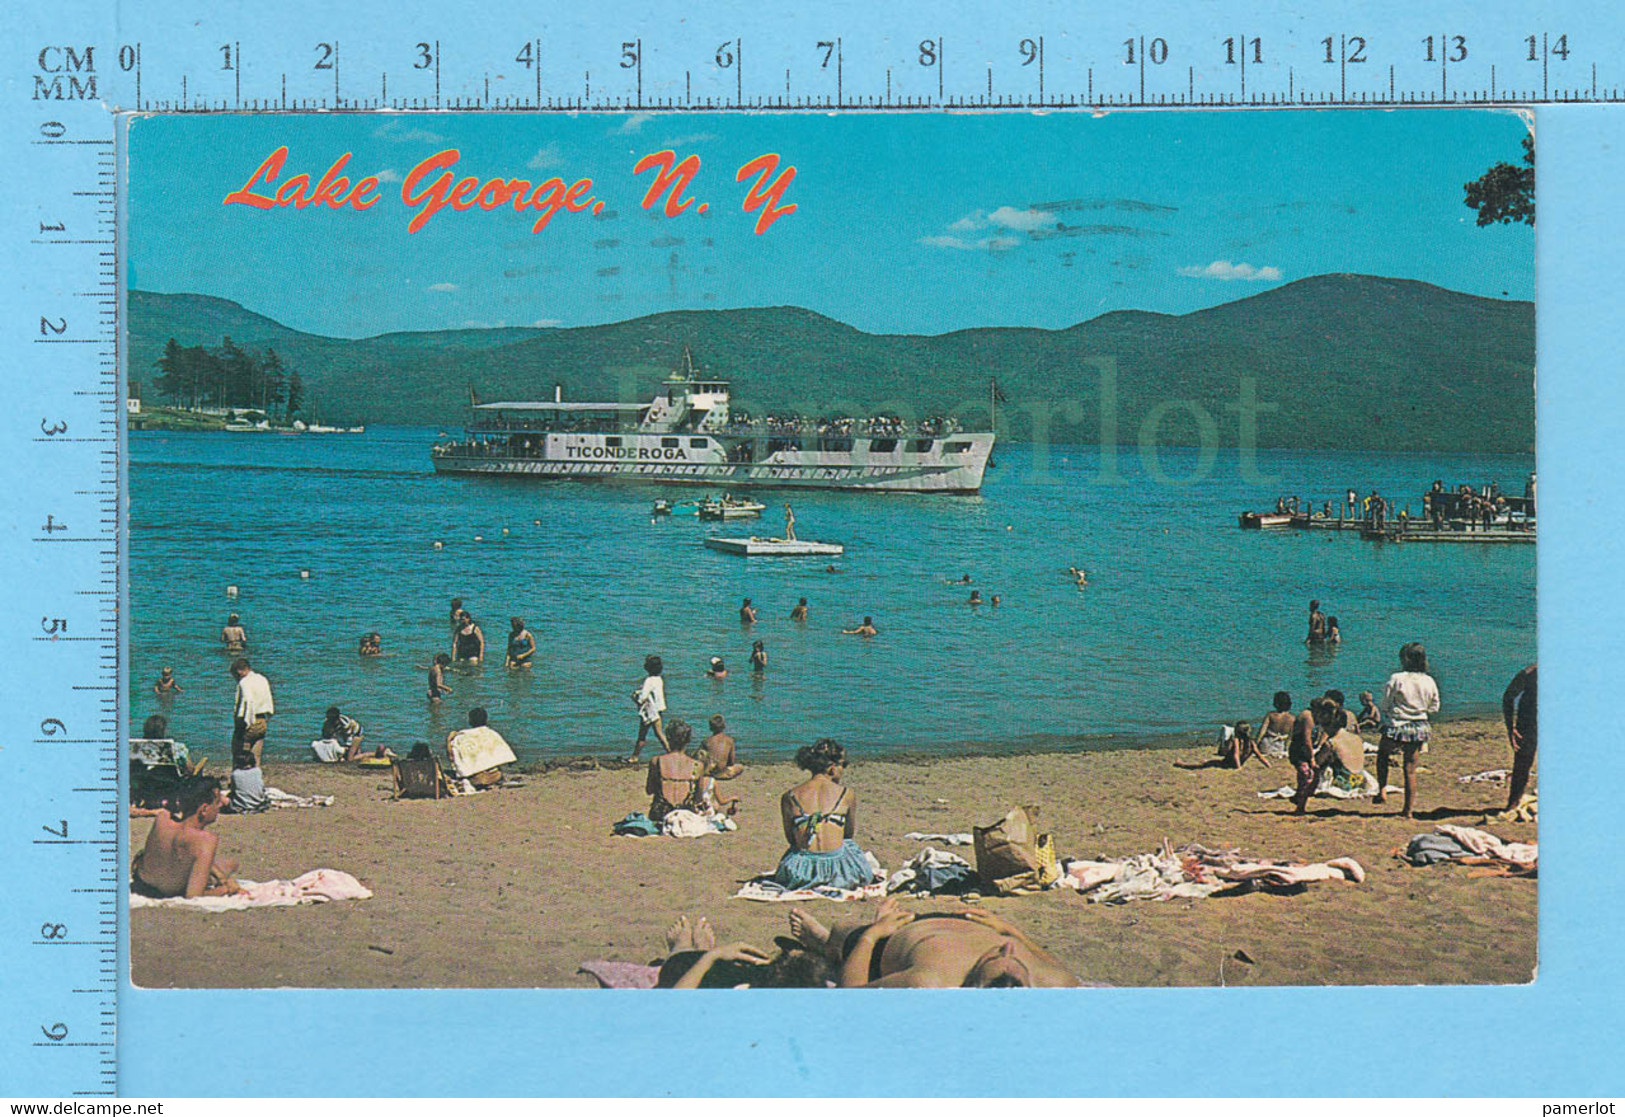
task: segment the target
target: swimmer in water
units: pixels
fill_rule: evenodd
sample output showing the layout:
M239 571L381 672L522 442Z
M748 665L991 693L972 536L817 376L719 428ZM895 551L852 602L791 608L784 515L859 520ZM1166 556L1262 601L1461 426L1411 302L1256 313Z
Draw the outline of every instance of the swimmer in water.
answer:
M536 649L536 641L527 628L522 617L515 616L510 619L511 628L508 639L505 663L508 668L513 669L530 668Z
M972 589L967 603L973 606L978 606L984 603L978 590Z
M459 626L454 633L453 648L453 659L477 664L483 660L485 651L485 642L482 630L471 615L465 611L461 614Z
M443 696L452 693L452 689L445 682L445 670L452 662L450 655L446 653L438 653L428 668L428 698L430 702L439 702Z
M1077 586L1082 587L1088 584L1086 572L1082 569L1075 567L1069 567L1067 573L1075 582Z
M377 632L369 632L361 638L358 648L358 654L362 657L377 657L382 655L381 638Z
M842 630L842 634L863 636L867 637L878 635L878 630L875 626L870 616L865 616L862 623L855 628Z
M721 680L727 677L728 671L724 661L721 657L713 656L710 660L708 668L706 672L707 676L715 680Z
M997 608L1001 603L1001 598L999 594L994 594L991 599L991 606Z
M450 602L449 622L451 629L455 632L461 625L464 612L463 599L459 597L453 597Z
M795 607L793 608L789 618L794 622L802 623L806 622L808 615L808 599L802 596Z
M757 619L757 611L752 603L752 599L747 597L743 601L739 611L739 617L742 624L750 625L755 623Z
M753 645L749 660L752 673L759 675L765 672L767 664L767 654L765 648L765 640L756 640Z
M160 676L155 682L152 689L155 695L162 697L183 693L182 689L174 675L173 667L163 667Z
M239 613L230 613L227 622L220 632L220 641L225 646L225 650L230 653L240 653L246 650L248 640L245 628L241 625Z

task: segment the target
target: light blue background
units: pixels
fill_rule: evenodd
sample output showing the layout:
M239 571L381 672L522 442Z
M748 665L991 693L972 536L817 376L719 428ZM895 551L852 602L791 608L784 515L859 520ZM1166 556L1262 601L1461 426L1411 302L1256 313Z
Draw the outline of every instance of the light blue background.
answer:
M1546 679L1540 979L1526 988L1160 990L1003 993L692 995L675 1016L666 1000L596 992L122 992L121 1088L127 1095L585 1093L876 1093L1295 1094L1337 1087L1350 1093L1586 1096L1620 1094L1621 972L1615 953L1625 923L1619 871L1616 720L1622 623L1617 515L1621 454L1619 229L1625 214L1625 109L1568 106L1541 111L1539 266L1542 647ZM39 417L73 405L66 366L46 363L24 344L38 317L39 259L24 240L53 170L27 144L42 118L28 100L37 49L48 42L144 42L149 74L164 56L214 58L220 41L240 41L264 60L279 43L337 37L356 72L374 50L407 82L411 42L434 36L463 59L512 58L512 40L548 36L556 51L595 52L609 81L618 41L638 35L703 61L727 37L765 44L844 36L847 56L893 54L901 75L917 39L937 34L979 62L1036 30L1049 38L1051 90L1064 70L1056 42L1115 61L1119 41L1136 32L1165 35L1181 50L1180 29L1213 27L1210 5L1167 5L1162 16L1079 15L1077 5L1033 5L938 14L920 4L882 15L871 5L834 6L812 17L724 2L679 25L680 7L627 9L614 16L561 23L504 7L452 15L416 1L335 11L321 4L285 4L268 17L235 4L193 5L196 23L113 5L57 3L18 14L4 49L8 112L3 122L8 189L3 198L5 301L0 351L8 372L3 509L9 575L1 592L11 734L0 751L0 781L13 792L3 834L10 911L0 918L6 1008L0 1041L0 1092L51 1090L29 1047L45 976L22 944L39 917L20 897L55 881L11 870L36 820L25 804L53 817L46 769L20 731L38 722L40 696L61 691L66 661L26 640L42 601L69 600L84 570L48 564L28 542L38 514L77 485L30 443ZM1566 32L1606 69L1625 41L1625 20L1597 12L1564 26L1576 6L1540 5L1541 18L1502 17L1475 5L1381 4L1308 14L1280 5L1227 6L1220 36L1289 25L1317 51L1321 34L1369 28L1374 50L1470 21L1475 36L1518 42L1531 31ZM873 87L878 64L851 62L846 87ZM701 1039L713 1056L671 1069L672 1043L690 1052ZM499 1055L459 1067L454 1053L485 1046ZM253 80L274 90L276 66L261 66ZM1359 1056L1306 1060L1302 1053L1330 1050ZM952 72L974 88L975 67Z

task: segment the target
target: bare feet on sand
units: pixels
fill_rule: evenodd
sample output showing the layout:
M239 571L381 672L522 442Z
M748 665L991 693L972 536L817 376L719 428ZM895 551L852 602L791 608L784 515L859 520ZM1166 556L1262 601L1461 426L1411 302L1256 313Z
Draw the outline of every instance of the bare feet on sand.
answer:
M794 906L789 913L788 924L792 935L807 948L815 952L822 953L827 952L830 930L804 910Z
M716 945L716 935L707 918L702 915L697 922L694 929L693 942L694 948L703 951L712 950Z
M668 953L691 950L695 948L695 941L693 931L686 915L677 918L666 930L665 937Z

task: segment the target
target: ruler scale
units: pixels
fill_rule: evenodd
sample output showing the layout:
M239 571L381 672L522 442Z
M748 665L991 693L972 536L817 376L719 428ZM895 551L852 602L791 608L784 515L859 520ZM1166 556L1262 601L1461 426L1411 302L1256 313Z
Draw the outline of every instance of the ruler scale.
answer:
M777 38L751 25L641 27L586 41L526 20L464 44L453 26L324 28L317 17L268 39L215 19L177 39L159 16L124 10L116 30L110 4L92 34L54 30L51 13L27 12L15 32L10 102L21 138L8 149L24 176L5 236L27 313L7 326L15 366L9 448L35 484L10 482L19 587L38 580L78 587L59 596L16 589L8 621L28 659L30 689L10 704L22 726L0 751L4 780L27 790L5 825L6 855L35 886L5 916L8 1013L2 1093L109 1095L117 1091L118 991L122 980L120 739L128 722L120 683L122 386L119 360L118 145L113 110L172 113L451 110L526 113L1035 110L1465 106L1617 103L1625 99L1625 38L1614 19L1557 5L1529 17L1457 12L1445 20L1421 11L1398 27L1347 14L1170 18L1167 26L1007 14L998 30L967 32L949 17L913 12L881 34L855 35L841 20L813 14Z

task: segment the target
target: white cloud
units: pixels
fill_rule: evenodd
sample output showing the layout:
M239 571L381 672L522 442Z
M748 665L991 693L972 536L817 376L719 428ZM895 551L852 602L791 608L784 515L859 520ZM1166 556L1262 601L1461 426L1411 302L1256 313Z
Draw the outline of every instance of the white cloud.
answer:
M988 221L1005 228L1026 232L1052 227L1058 223L1054 214L1032 209L1020 209L1009 206L1001 206L988 214Z
M950 230L958 232L970 232L982 228L985 223L985 214L980 210L961 218L947 226Z
M558 165L562 160L562 152L558 142L550 142L537 151L527 163L528 168L534 170L543 170Z
M626 135L639 133L645 124L653 119L653 113L639 112L631 115L623 122L608 134L615 135Z
M1277 281L1283 278L1280 268L1273 266L1256 267L1247 263L1234 264L1227 260L1216 260L1205 266L1188 266L1178 269L1180 275L1188 277L1229 281L1233 280L1252 281Z
M445 137L427 129L407 125L404 118L392 118L373 132L373 138L396 142L412 142L435 143L444 142Z
M385 168L376 173L375 177L382 183L396 183L401 181L401 177L400 173L392 168Z
M427 290L433 292L450 292L458 290L458 285L450 282L440 282L428 286Z

